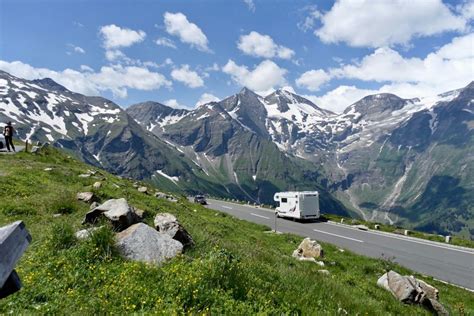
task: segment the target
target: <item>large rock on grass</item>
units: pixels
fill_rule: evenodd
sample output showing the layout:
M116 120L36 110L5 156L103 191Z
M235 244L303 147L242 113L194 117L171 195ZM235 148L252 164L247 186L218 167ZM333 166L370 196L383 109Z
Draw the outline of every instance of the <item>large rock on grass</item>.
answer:
M305 238L300 244L297 249L293 252L292 256L301 260L303 258L316 258L323 257L324 253L321 245L316 242L318 241L312 240L309 238Z
M435 288L427 283L412 276L403 276L394 271L389 271L383 275L378 279L377 284L392 293L392 295L402 302L412 304L420 304L427 308L431 311L438 315L447 315L449 314L442 304L438 300L439 291Z
M178 241L184 245L184 247L188 247L194 245L194 241L193 241L192 237L178 221L174 215L167 213L160 213L155 216L154 225L157 231L161 233L169 235L172 238Z
M116 235L116 245L123 257L124 257L130 260L154 264L159 264L182 253L183 246L180 242L173 239L168 235L157 232L156 230L142 223L138 223L133 225Z
M137 222L137 217L132 207L127 203L126 199L122 198L120 199L113 199L109 200L88 212L85 217L83 223L93 223L97 222L100 217L104 217L110 221L113 225L115 230L122 230Z

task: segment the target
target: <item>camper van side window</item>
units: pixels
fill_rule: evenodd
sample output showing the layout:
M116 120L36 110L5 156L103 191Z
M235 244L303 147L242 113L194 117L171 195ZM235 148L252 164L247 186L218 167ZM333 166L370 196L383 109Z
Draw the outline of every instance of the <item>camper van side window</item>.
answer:
M281 203L287 203L287 198L282 198L281 201Z

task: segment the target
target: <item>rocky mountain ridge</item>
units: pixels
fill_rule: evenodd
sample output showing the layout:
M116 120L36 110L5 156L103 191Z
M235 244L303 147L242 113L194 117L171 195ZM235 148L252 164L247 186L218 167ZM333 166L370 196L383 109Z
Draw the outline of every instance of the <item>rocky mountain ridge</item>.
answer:
M335 194L355 215L370 220L392 223L403 222L429 231L454 232L472 235L474 209L469 204L474 198L472 141L473 83L464 88L431 97L405 99L386 93L368 96L351 105L340 115L322 109L310 101L282 88L265 97L260 96L245 88L238 93L221 101L205 104L169 121L153 132L173 144L202 167L207 173L223 164L227 166L227 179L234 179L238 184L235 174L241 173L242 166L237 166L237 162L244 160L245 177L258 178L251 156L247 151L249 137L257 143L273 143L285 157L299 158L313 165L316 169L313 180ZM457 183L464 194L450 199L440 192L438 181ZM133 116L142 110L140 106L134 106L128 112ZM442 220L446 213L456 214L447 221ZM158 124L154 122L142 122L151 126ZM166 117L161 117L161 122L166 121ZM277 172L280 165L275 164Z

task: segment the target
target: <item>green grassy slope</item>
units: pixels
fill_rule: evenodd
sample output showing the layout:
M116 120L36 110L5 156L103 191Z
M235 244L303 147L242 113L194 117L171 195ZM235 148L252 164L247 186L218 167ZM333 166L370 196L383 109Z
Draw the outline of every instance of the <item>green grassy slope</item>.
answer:
M99 179L76 177L91 167L63 155L53 148L38 156L22 153L15 156L0 155L0 226L19 219L24 220L34 240L16 268L25 286L20 292L0 301L0 314L43 314L47 313L74 314L152 312L158 314L193 312L208 314L271 314L292 313L327 315L335 315L345 310L350 314L387 315L429 315L424 309L399 303L386 291L376 286L376 280L388 267L404 274L414 273L384 260L368 259L323 243L326 255L323 260L331 274L327 276L317 272L321 268L313 263L297 261L290 256L301 240L298 236L268 234L265 227L246 222L190 203L183 198L176 204L139 193L129 180L121 179L104 172L97 175L105 185L95 192L101 200L124 197L134 206L146 210L145 221L151 225L156 212L174 213L195 239L196 246L181 256L159 267L126 261L117 255L113 247L113 235L109 228L103 228L88 241L76 241L72 232L82 228L81 221L89 206L75 200L75 194L80 191L92 190L91 185ZM474 294L436 281L428 277L419 277L440 289L440 300L454 315L474 313ZM50 166L53 171L43 171ZM58 217L52 217L57 213L63 213Z

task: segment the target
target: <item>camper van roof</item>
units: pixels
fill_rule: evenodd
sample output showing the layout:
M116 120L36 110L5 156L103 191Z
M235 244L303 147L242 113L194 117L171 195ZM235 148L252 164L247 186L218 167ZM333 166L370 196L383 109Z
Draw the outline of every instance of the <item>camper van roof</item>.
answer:
M318 194L318 191L287 191L283 192L279 192L275 194Z

